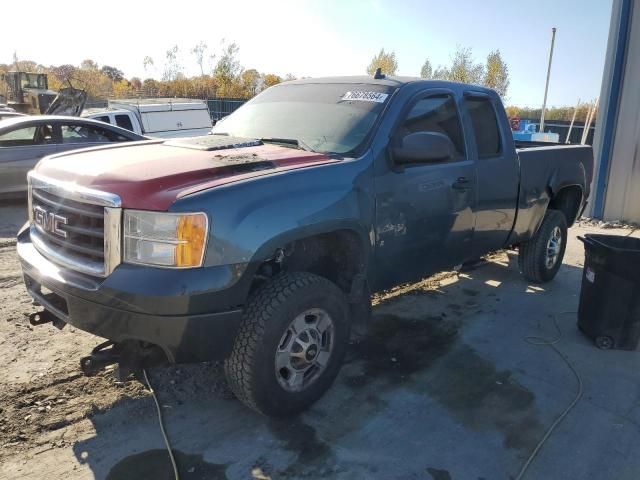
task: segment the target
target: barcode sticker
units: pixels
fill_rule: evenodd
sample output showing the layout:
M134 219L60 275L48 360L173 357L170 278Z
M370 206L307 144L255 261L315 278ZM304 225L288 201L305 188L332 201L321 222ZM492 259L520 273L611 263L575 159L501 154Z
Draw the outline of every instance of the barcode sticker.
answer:
M347 91L340 100L363 101L373 102L380 103L384 103L389 95L384 93L365 91Z

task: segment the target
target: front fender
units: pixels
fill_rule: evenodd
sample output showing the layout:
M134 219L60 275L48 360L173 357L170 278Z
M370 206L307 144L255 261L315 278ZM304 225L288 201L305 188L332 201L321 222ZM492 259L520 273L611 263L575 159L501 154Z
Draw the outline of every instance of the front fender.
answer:
M276 249L292 241L318 234L344 229L354 231L366 246L370 245L369 238L373 228L374 208L373 181L370 157L366 155L362 158L259 177L246 181L232 183L187 196L175 202L170 211L204 211L209 215L210 229L204 266L231 265L243 272L252 264L258 264L272 257Z

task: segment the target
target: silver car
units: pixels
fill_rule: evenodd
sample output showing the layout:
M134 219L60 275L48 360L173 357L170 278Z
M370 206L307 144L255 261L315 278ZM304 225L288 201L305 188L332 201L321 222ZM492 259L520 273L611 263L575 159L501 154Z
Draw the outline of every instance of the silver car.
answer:
M27 188L26 174L36 165L39 160L45 156L70 150L127 141L146 140L147 138L130 131L95 120L65 116L29 116L0 120L0 197L20 196Z
M22 113L6 110L2 110L0 107L0 120L2 120L10 118L13 118L24 117L28 115Z

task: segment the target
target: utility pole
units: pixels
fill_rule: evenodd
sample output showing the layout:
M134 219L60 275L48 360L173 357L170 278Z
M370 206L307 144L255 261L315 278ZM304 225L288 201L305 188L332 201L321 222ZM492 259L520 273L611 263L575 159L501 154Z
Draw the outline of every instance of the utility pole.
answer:
M539 132L544 134L544 126L545 114L550 76L554 47L556 31L557 30L554 26L552 29L552 37L550 50L546 81L544 96L541 115Z

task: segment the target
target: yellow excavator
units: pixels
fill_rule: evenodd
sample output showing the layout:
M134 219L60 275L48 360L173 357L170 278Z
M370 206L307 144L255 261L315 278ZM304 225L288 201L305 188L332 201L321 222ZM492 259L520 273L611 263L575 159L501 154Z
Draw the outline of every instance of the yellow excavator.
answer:
M2 74L7 106L19 112L29 114L40 114L45 113L50 105L57 95L57 92L48 89L48 74L40 73L33 73L13 71Z

